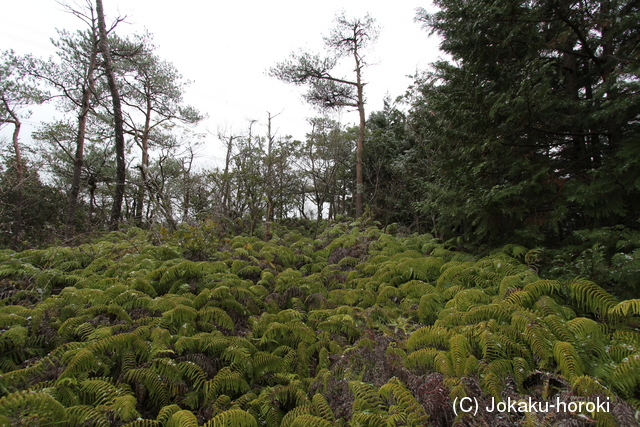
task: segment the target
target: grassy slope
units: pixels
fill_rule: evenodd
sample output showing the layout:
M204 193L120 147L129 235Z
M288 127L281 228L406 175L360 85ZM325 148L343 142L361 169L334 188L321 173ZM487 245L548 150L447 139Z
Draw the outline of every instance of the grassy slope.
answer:
M180 233L154 239L138 229L115 233L80 247L0 253L0 425L127 425L131 426L224 425L310 426L457 425L637 425L633 415L640 402L640 334L630 325L640 310L639 300L619 302L594 283L579 278L566 282L539 279L535 271L535 252L514 245L483 259L448 250L428 235L395 237L372 226L333 224L314 240L289 231L267 243L254 238L217 239L207 227L181 229ZM530 399L534 402L600 399L610 401L609 412L495 413L482 409L494 399ZM466 396L476 399L481 409L475 417L454 413L452 402Z

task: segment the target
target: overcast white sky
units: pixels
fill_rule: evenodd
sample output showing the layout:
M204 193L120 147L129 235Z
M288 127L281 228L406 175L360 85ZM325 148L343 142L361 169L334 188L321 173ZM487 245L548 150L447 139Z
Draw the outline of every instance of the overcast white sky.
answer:
M309 128L305 119L318 114L304 103L301 96L305 88L288 85L266 75L268 69L288 57L290 53L301 50L320 52L324 49L322 36L328 34L336 13L343 9L349 17L372 15L381 27L379 40L368 50L367 59L372 66L365 70L367 113L381 109L384 96L388 94L394 97L403 94L412 81L407 76L424 69L439 57L438 40L414 22L415 9L419 7L430 9L430 1L406 0L385 1L349 0L326 0L318 2L246 0L226 1L184 0L180 2L161 0L103 0L108 22L117 16L127 16L116 30L120 34L148 31L153 34L158 54L164 59L173 63L184 77L192 81L184 100L209 116L199 129L215 133L220 127L239 133L246 129L249 120L258 120L260 125L266 123L267 111L276 114L282 112L273 123L280 134L302 139ZM31 53L45 58L55 53L49 39L56 37L56 27L71 30L83 28L83 22L67 13L55 0L14 0L3 3L0 31L0 50L13 49L18 53ZM206 154L213 162L222 155L213 136L208 136ZM345 123L356 123L357 115L345 111L340 118ZM29 124L33 125L48 118L34 115ZM33 127L24 129L22 140L27 142ZM86 0L77 0L78 5L83 6ZM261 133L265 129L253 128Z

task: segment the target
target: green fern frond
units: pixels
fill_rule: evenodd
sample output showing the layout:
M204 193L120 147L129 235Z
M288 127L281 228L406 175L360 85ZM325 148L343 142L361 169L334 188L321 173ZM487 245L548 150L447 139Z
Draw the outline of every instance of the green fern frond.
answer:
M280 427L290 427L295 419L301 415L309 414L313 411L313 407L310 405L302 405L298 406L290 411L283 417L281 422Z
M84 348L76 351L72 351L67 354L70 359L65 370L60 374L59 378L71 378L80 373L97 373L108 374L108 367L99 359L91 348Z
M504 387L504 379L499 376L493 372L488 372L482 380L482 386L483 390L493 397L498 401L502 401L501 394Z
M396 425L395 423L389 424L389 418L388 414L373 413L365 412L361 412L354 409L352 418L351 419L351 425L361 427L387 427L390 425ZM356 403L354 402L354 408Z
M375 411L384 411L386 407L378 393L372 386L366 383L357 381L349 381L349 388L353 394L355 398L361 400L362 402L366 402L366 408Z
M448 349L450 340L453 334L451 331L445 328L436 326L425 326L417 330L410 335L407 341L407 348L411 351L427 347L435 347L441 349Z
M83 316L69 318L62 323L58 329L58 334L63 338L70 341L74 339L75 332L78 326L86 322L92 316L88 315L81 315Z
M513 374L516 385L521 389L525 380L530 374L531 368L527 360L521 357L515 357L512 359L513 369Z
M605 336L602 325L591 319L583 317L578 317L566 322L566 326L571 330L576 337L577 342L582 342L593 339L597 341L604 342L605 340Z
M626 343L622 345L614 345L606 347L606 352L609 357L614 363L618 364L622 362L622 360L639 351L640 349L634 346L627 345Z
M559 339L566 342L575 343L575 335L567 325L565 320L561 317L553 314L545 317L544 322L549 328L552 333Z
M171 404L161 408L158 413L156 420L163 425L164 425L170 420L173 415L181 410L180 406L175 404Z
M203 425L205 427L257 427L258 425L255 417L248 412L238 409L230 409L217 415Z
M535 301L535 296L527 291L523 290L519 290L511 293L505 298L505 302L525 308L531 308L531 307Z
M499 289L498 294L503 297L510 291L524 288L528 285L540 279L532 270L526 270L513 275L508 275L502 278L499 285Z
M243 378L242 374L233 370L229 367L225 367L217 373L213 379L204 383L204 389L207 401L214 401L219 395L224 394L230 396L239 396L249 391L250 387L246 380Z
M122 427L162 427L165 425L155 420L145 419L138 419L122 425L124 426Z
M351 344L360 336L361 332L360 328L356 324L352 316L345 314L337 314L332 316L331 316L325 321L319 324L317 328L331 333L344 335Z
M291 427L334 427L333 423L322 418L309 414L302 414L295 418L291 424Z
M476 306L487 304L491 302L492 297L483 290L481 289L474 288L470 289L464 289L457 293L452 299L448 301L444 308L456 307L461 311L467 311Z
M572 319L576 317L575 311L568 306L560 305L556 300L549 296L543 295L534 303L533 308L536 311L546 316L551 315L555 315L563 317L566 320Z
M39 425L66 425L69 416L65 408L49 394L42 392L20 391L0 398L0 414L12 425L18 425L25 420L32 419L38 420Z
M147 391L151 404L157 407L160 407L168 405L170 401L170 395L165 383L159 375L150 369L147 368L131 369L124 376L124 381L130 382L138 386L142 385Z
M66 411L69 417L68 420L68 425L90 425L98 427L108 427L112 424L106 418L104 413L91 406L83 405L77 405L66 408Z
M400 412L407 416L408 425L413 426L425 426L428 422L428 417L423 408L411 393L401 381L395 377L393 377L384 385L380 388L379 393L384 400L390 401L400 408Z
M577 278L568 282L568 286L571 293L572 298L576 301L578 305L592 313L602 316L606 316L616 305L618 303L615 298L598 285L588 280L581 278Z
M603 395L612 396L611 392L595 378L588 376L579 376L572 379L571 383L573 392L579 396L584 396Z
M240 346L231 345L224 350L222 354L222 359L230 364L243 365L247 365L250 361L251 355L250 351L246 347Z
M435 291L435 287L426 282L419 280L410 280L399 287L403 294L410 298L420 298L424 295Z
M450 354L456 375L460 376L464 376L466 363L467 359L471 352L471 348L465 336L461 334L458 334L451 337L449 341Z
M25 307L19 306L7 306L1 307L0 314L0 328L5 328L10 327L15 325L20 326L25 326L27 323L27 317L30 316L32 310Z
M509 304L499 303L493 303L491 304L483 305L472 308L469 312L464 315L464 323L469 324L480 323L478 322L494 319L499 322L509 322L512 318L512 314L517 307Z
M507 353L507 348L500 339L498 334L493 333L483 328L477 335L476 338L481 350L483 359L490 361L505 358Z
M621 391L624 396L629 397L633 396L635 390L640 381L640 353L635 353L630 356L623 359L621 363L614 368L609 378L609 382L616 388Z
M554 357L564 377L571 381L574 378L582 376L584 370L579 356L574 346L567 342L557 341L553 345L553 351Z
M194 390L199 390L203 385L207 378L206 374L202 368L202 367L195 363L190 361L185 361L177 363L177 368L180 372L182 377L188 380L192 386Z
M220 308L216 307L205 307L197 312L199 321L210 322L214 323L221 327L229 330L233 330L235 326L234 322L231 318L225 311Z
M100 405L105 405L109 406L112 405L116 398L121 394L119 389L115 385L103 380L89 379L91 380L85 380L80 383L80 388L84 401L90 401L93 406Z
M181 410L174 413L169 420L165 425L165 427L198 427L199 425L198 421L195 415L191 411L185 410Z
M548 329L537 323L532 323L527 325L523 334L526 341L529 345L534 355L535 355L541 359L541 367L546 367L546 362L551 359L553 355L552 348L555 338Z
M411 280L420 280L426 282L435 280L439 277L441 268L444 264L444 262L441 258L432 256L424 258L423 257L410 259L398 263L395 268L395 272L402 277L404 282Z
M499 331L496 334L496 338L506 349L507 354L511 357L521 357L527 360L531 360L532 354L529 348L525 343L524 337L522 332L510 325L500 325Z
M474 264L471 262L466 262L462 263L453 261L442 265L440 270L440 274L437 280L437 288L441 289L449 287L453 285L454 279L464 272Z
M450 353L442 351L436 354L434 360L434 366L436 371L439 372L448 377L456 377L455 368L450 356Z
M271 353L263 352L257 352L252 356L253 374L253 378L260 378L270 372L279 372L283 369L283 365L282 358L275 355Z
M524 290L531 294L534 300L538 300L541 296L545 295L549 296L555 293L560 292L561 288L561 284L555 280L548 280L543 279L532 282L526 285L523 290Z
M335 416L326 399L322 394L317 393L312 397L312 402L314 410L314 413L323 419L329 422L333 423L335 420Z
M140 417L140 413L136 410L137 400L132 394L128 394L126 395L120 396L115 399L112 406L114 414L116 419L123 422L127 422Z
M640 315L640 299L632 299L630 300L625 300L610 308L609 313L614 315L619 316L625 317L629 315L636 316Z
M182 373L177 364L173 359L166 357L155 357L152 362L152 366L153 370L157 373L167 382L174 383L179 383L182 379Z
M640 333L636 331L626 330L620 330L612 333L611 336L612 341L618 343L622 344L626 344L638 347L640 347Z

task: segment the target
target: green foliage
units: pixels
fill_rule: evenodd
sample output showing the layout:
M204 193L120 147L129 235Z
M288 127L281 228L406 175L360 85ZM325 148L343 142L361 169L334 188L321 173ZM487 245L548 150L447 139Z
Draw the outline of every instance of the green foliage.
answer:
M405 137L400 131L388 136L390 148L382 151L380 157L406 175L401 181L418 212L430 219L429 226L441 237L460 244L473 243L500 245L512 240L532 246L543 241L555 244L576 230L623 224L638 229L638 140L640 128L637 119L639 82L640 76L635 60L608 59L637 57L639 47L626 41L639 35L637 26L631 22L638 18L637 6L631 1L566 3L497 1L493 2L463 2L451 0L437 0L434 11L419 10L417 17L427 29L441 38L440 47L450 59L438 61L417 77L408 95L413 107L405 119L411 132ZM390 129L393 116L387 109L373 117L372 130ZM622 282L635 272L624 268ZM587 268L594 250L586 256L583 267ZM600 22L616 22L615 26L602 27ZM600 283L598 278L572 271Z
M132 426L190 425L228 426L365 425L426 425L437 420L453 398L480 394L501 399L506 389L536 399L551 392L551 385L538 385L540 375L550 375L566 393L585 397L601 395L633 402L638 396L640 336L634 329L639 311L637 300L618 301L595 283L587 279L559 280L541 279L526 262L527 249L514 246L478 259L443 248L428 236L401 237L337 225L338 238L322 237L336 248L358 247L362 234L375 236L356 264L349 256L343 266L327 263L334 252L291 242L325 267L314 273L290 266L278 256L279 246L238 237L226 250L235 254L226 261L194 262L138 242L135 250L116 235L86 246L6 254L3 277L43 286L57 278L51 290L32 300L9 300L0 305L0 411L2 423L10 424L19 419L47 423L109 425L115 423ZM237 272L250 265L261 268L260 274L244 279L231 272L239 249L246 263ZM421 384L439 375L441 402L426 399ZM273 255L271 262L253 261L267 247ZM425 244L433 245L429 256L419 252Z

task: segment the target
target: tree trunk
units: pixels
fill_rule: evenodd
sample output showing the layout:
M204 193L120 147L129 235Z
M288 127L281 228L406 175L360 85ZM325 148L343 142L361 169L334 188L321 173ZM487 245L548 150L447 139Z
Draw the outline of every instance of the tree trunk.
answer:
M14 215L12 229L12 244L15 249L17 249L19 244L20 236L22 232L22 216L23 192L22 188L24 175L22 158L21 157L21 150L19 144L19 135L21 127L21 123L17 116L9 110L14 120L14 130L12 138L15 153L16 163L16 176L17 180L16 185L16 199L14 209Z
M11 118L9 119L3 120L3 123L10 123L14 125L14 131L12 137L12 141L15 155L16 167L16 200L13 215L14 216L11 229L12 231L12 244L15 249L17 249L19 241L19 237L22 231L22 225L21 210L23 202L22 182L24 173L23 170L23 164L21 156L21 150L19 144L19 135L21 127L21 123L18 116L10 106L9 103L3 95L1 99L7 112Z
M93 40L94 45L87 72L87 80L83 92L81 103L81 109L78 118L78 130L76 138L76 152L73 161L73 171L71 187L67 200L67 212L65 228L65 236L70 239L73 236L77 204L80 188L80 182L83 163L84 151L84 144L86 132L86 124L91 106L91 96L93 95L95 84L94 72L97 65L97 50L98 52L97 40Z
M364 96L363 91L364 85L361 80L361 68L360 59L355 48L354 53L356 63L357 103L357 107L359 115L359 130L356 151L356 217L362 216L363 212L363 194L364 190L363 177L363 157L365 133L365 128L366 122L364 106Z
M115 134L116 168L116 186L114 194L109 227L112 231L117 229L120 220L125 187L126 173L125 157L124 156L125 146L121 102L119 93L115 78L107 35L102 0L96 0L96 7L98 19L100 38L100 49L103 55L105 64L105 70L112 99L113 107Z
M266 191L267 210L265 228L265 241L268 241L272 239L271 226L274 217L273 194L274 190L273 167L273 161L272 154L274 138L272 131L272 119L276 116L272 116L268 111L268 133L267 138L268 140L266 162L267 162Z
M230 214L231 208L231 186L229 172L232 154L234 136L230 135L228 140L223 180L224 189L223 190L223 203L224 215L228 218Z
M150 164L149 151L149 136L151 129L151 116L152 112L151 97L147 93L147 99L145 115L145 122L141 140L139 145L141 149L142 159L142 167L145 171L148 170ZM146 183L142 182L139 186L136 198L136 208L134 214L134 221L138 227L142 227L143 223L142 216L144 205ZM143 176L141 173L141 180Z

